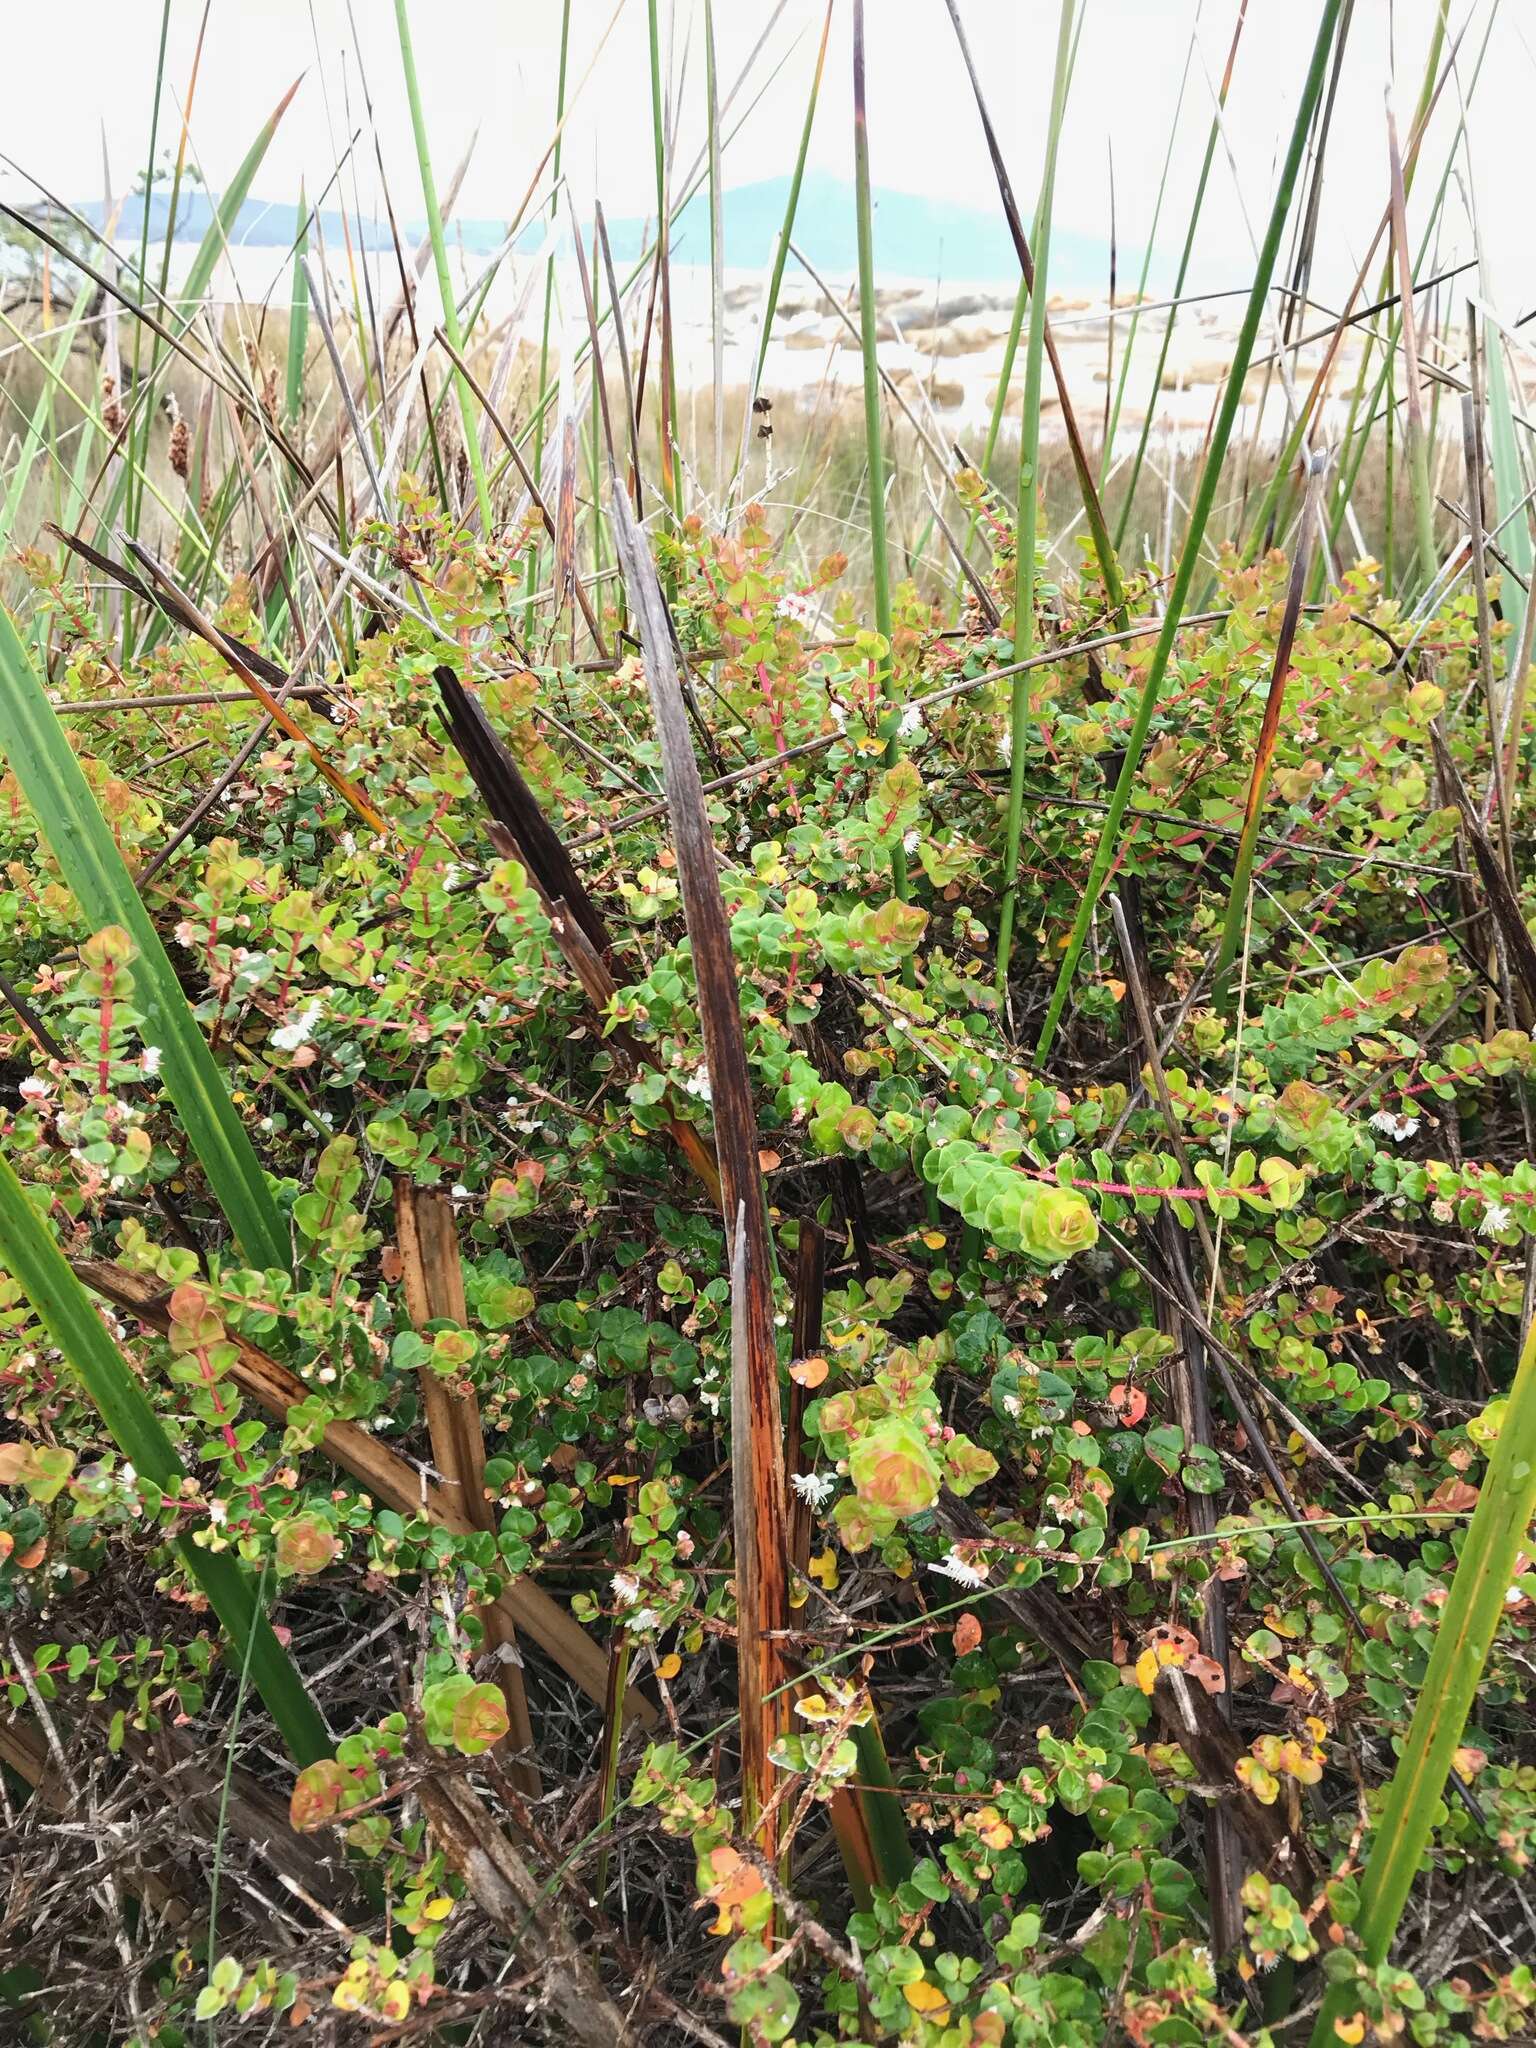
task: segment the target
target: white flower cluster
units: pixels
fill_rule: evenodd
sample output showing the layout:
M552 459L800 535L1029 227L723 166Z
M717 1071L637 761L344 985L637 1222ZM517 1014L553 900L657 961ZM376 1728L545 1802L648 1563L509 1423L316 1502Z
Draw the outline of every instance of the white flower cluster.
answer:
M271 1042L277 1048L284 1051L294 1051L309 1040L322 1013L321 1003L317 1000L311 1000L299 1014L273 1032Z
M785 592L776 603L775 610L777 616L790 622L806 627L810 627L815 615L814 608L809 599L795 592Z
M1420 1127L1420 1120L1406 1115L1399 1115L1387 1110L1379 1110L1369 1118L1370 1126L1401 1144L1412 1138Z
M836 1478L831 1474L797 1473L792 1476L791 1484L797 1497L818 1511L824 1507L836 1488Z

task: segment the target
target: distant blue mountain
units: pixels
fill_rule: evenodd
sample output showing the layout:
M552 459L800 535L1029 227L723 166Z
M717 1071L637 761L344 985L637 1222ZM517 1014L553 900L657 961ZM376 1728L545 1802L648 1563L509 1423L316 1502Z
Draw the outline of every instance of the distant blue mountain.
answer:
M889 188L877 188L873 195L873 232L878 273L926 279L1011 282L1018 278L1017 256L1000 209L963 206ZM793 238L816 268L845 276L857 269L856 220L853 186L829 173L810 171L801 186ZM783 220L791 180L779 177L726 189L724 196L724 246L727 267L758 268L768 263ZM1106 288L1109 266L1108 242L1101 238L1058 230L1052 237L1049 274L1062 285ZM704 264L709 260L710 221L707 193L700 191L683 209L673 230L672 246L676 261ZM616 260L635 261L645 245L645 219L608 222ZM1141 260L1141 250L1119 250L1119 271L1122 284Z
M962 206L882 187L874 193L874 232L878 270L885 275L1001 283L1017 277L1017 259L1005 224L996 206ZM811 171L805 177L797 210L794 240L816 267L844 277L855 271L857 259L853 186L828 173ZM789 178L777 177L726 189L724 196L724 257L729 268L756 269L769 262L787 202ZM1058 229L1051 238L1050 273L1059 285L1103 289L1108 279L1109 245L1098 237ZM295 205L249 200L240 209L230 240L248 247L291 248L297 238L298 216ZM708 194L701 190L682 210L673 232L674 259L681 263L708 264L710 249ZM199 189L179 197L175 240L198 242L212 222L216 200ZM484 218L452 220L449 237L471 253L489 254L505 239L505 223ZM632 264L645 248L648 219L638 216L608 221L615 261ZM367 219L350 222L353 245L377 251L391 247L388 223ZM122 207L117 232L120 241L136 242L143 231L143 200L135 196ZM150 243L164 241L169 195L157 190L148 202ZM340 250L346 244L340 213L327 209L320 216L320 232L329 250ZM1141 250L1120 248L1119 276L1122 287L1133 282L1141 261ZM423 222L406 221L401 232L414 244L425 232ZM94 225L102 224L100 201L79 208Z
M251 247L292 248L297 241L299 218L296 205L247 200L240 208L230 240L233 244ZM218 197L196 189L179 194L174 241L200 243L213 221ZM145 206L142 196L134 195L121 204L115 236L119 245L137 243L143 234ZM353 243L371 250L386 250L392 246L387 222L349 220ZM164 242L169 214L169 194L158 190L150 197L148 234L151 247ZM327 210L319 218L326 245L341 249L346 245L340 214ZM100 200L80 203L76 210L99 229L105 212ZM421 230L411 227L405 231L414 237Z

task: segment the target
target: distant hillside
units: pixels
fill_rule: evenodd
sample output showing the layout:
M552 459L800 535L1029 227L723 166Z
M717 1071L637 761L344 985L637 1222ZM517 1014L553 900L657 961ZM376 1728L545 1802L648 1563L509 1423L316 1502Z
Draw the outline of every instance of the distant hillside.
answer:
M1007 282L1018 278L1017 257L998 208L960 206L889 188L877 188L873 195L873 227L878 270L884 275ZM845 277L857 269L856 219L853 186L829 174L811 171L803 181L793 239L816 267ZM790 180L785 176L726 189L724 200L725 255L727 267L755 269L768 263L783 221ZM1058 231L1051 240L1050 273L1060 285L1105 289L1109 266L1108 242L1099 237ZM709 212L707 194L701 191L684 209L673 232L676 260L703 264L709 261ZM608 222L616 259L633 261L644 247L644 218ZM1120 282L1123 286L1143 252L1119 249Z
M877 261L882 275L1008 282L1018 274L1012 242L996 208L960 206L882 187L873 194ZM814 171L805 176L794 239L815 266L844 277L855 271L857 256L853 187L843 179ZM729 188L724 195L725 260L728 268L754 270L768 262L784 215L790 180L778 177ZM1059 231L1052 237L1051 276L1059 285L1103 289L1108 279L1109 246L1099 237ZM299 221L295 205L249 200L241 208L231 240L247 247L291 248ZM708 198L702 190L683 210L674 231L674 254L679 263L708 264L710 240ZM460 218L450 223L450 238L469 252L489 254L506 235L503 221ZM200 241L213 217L214 200L201 190L183 194L178 208L177 241ZM608 222L616 261L632 263L644 249L648 219L639 215ZM381 251L391 246L387 222L351 222L353 245ZM144 202L136 197L124 205L117 230L119 242L137 242L142 231ZM168 196L157 191L149 201L150 242L164 241ZM341 216L331 209L321 213L320 232L329 250L345 247ZM1121 286L1131 282L1142 252L1122 247L1118 253ZM98 227L102 217L101 202L86 202L79 210ZM413 243L425 233L423 222L408 219L402 230Z

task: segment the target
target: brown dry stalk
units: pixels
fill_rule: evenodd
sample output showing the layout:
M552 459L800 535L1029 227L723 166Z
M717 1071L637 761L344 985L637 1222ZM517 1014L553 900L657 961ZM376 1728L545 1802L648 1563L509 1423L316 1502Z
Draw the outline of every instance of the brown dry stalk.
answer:
M467 1329L468 1313L452 1202L440 1192L419 1188L403 1177L395 1184L396 1223L407 1314L418 1333L434 1321L445 1320ZM425 1363L417 1373L438 1478L448 1499L476 1528L495 1535L496 1517L484 1485L485 1449L478 1400L472 1385L452 1385ZM477 1609L486 1651L498 1659L497 1681L508 1711L510 1746L530 1759L534 1751L534 1737L515 1632L505 1614L494 1605ZM537 1798L542 1790L537 1765L529 1760L508 1766L520 1791Z
M698 1003L713 1106L723 1219L731 1249L733 1489L744 1831L754 1835L767 1858L775 1859L771 1752L782 1726L785 1667L780 1635L788 1623L788 1530L773 1299L772 1258L761 1180L756 1119L740 1012L740 994L717 861L660 582L624 491L615 485L610 503L617 551L642 644L658 736L681 893L693 954Z
M1434 757L1449 799L1460 811L1463 831L1484 887L1519 1010L1514 1022L1524 1025L1536 1010L1536 947L1503 864L1479 817L1477 806L1468 793L1448 747L1439 720L1430 727Z
M608 1033L609 1042L635 1065L645 1064L661 1071L656 1054L625 1027L608 1028L606 1011L618 989L608 964L616 951L603 915L589 894L560 837L543 812L511 754L492 727L478 701L449 667L435 670L447 729L494 821L489 834L498 850L521 861L551 920L552 935ZM707 1145L693 1125L672 1117L667 1131L712 1198L719 1201L719 1178Z
M543 1974L544 1996L567 2036L585 2048L623 2048L635 2038L618 2007L607 1996L594 1964L550 1902L544 1888L496 1823L480 1797L462 1779L436 1773L423 1779L416 1790L433 1835L451 1866L460 1874L479 1908L515 1946L521 1964Z
M423 1478L407 1461L352 1422L337 1420L328 1424L317 1447L336 1465L351 1474L378 1502L407 1517L420 1515L455 1534L472 1534L475 1526L439 1487ZM607 1654L557 1601L526 1579L508 1583L495 1606L508 1621L538 1644L590 1699L602 1705L607 1689ZM279 1423L286 1424L289 1408L309 1398L312 1391L297 1375L235 1333L229 1333L238 1353L230 1374L243 1392ZM171 1325L165 1295L147 1278L105 1261L79 1260L73 1270L97 1294L163 1334ZM657 1725L659 1711L634 1687L626 1697L626 1715L647 1727Z

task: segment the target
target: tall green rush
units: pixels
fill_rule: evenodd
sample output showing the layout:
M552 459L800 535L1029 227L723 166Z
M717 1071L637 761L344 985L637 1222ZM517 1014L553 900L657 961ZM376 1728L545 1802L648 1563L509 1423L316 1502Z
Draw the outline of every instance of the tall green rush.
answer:
M1017 500L1013 661L1026 662L1034 651L1035 621L1036 543L1039 508L1038 471L1041 390L1047 298L1047 278L1056 164L1072 46L1075 0L1061 0L1046 155L1036 219L1033 284L1026 355ZM1000 1000L1006 1000L1015 918L1025 770L1025 733L1032 676L1026 672L1015 675L1011 689L1010 783L1003 870L1003 892L997 937L996 984Z
M113 1343L86 1293L7 1162L0 1157L0 1263L14 1277L119 1448L140 1476L174 1497L187 1474L132 1369ZM243 1660L296 1762L303 1767L331 1754L331 1740L310 1695L253 1594L247 1575L231 1553L206 1550L185 1533L172 1540L187 1569L201 1587Z
M443 307L443 329L456 352L463 353L463 336L449 267L442 218L433 171L412 46L406 0L394 0L397 28L432 250ZM474 482L483 538L489 540L493 525L488 481L469 389L462 373L455 369L454 377L467 459Z
M1448 1777L1504 1608L1536 1504L1536 1323L1525 1338L1515 1377L1435 1637L1434 1646L1398 1767L1391 1780L1361 1881L1361 1906L1355 1929L1367 1965L1384 1962L1432 1831ZM1329 1988L1313 2030L1312 2048L1336 2048L1335 2021L1353 2011L1355 2000L1348 1980Z
M863 374L871 563L876 630L885 645L878 674L882 692L890 700L895 694L892 659L893 627L886 521L885 482L877 345L878 317L875 288L866 103L864 0L854 0L853 33L854 142L861 347ZM898 840L891 857L893 887L897 897L905 901L909 893L905 850ZM894 724L886 743L885 759L889 767L899 758L899 738Z
M1070 991L1099 896L1118 845L1118 836L1196 570L1242 391L1312 118L1319 99L1343 0L1323 0L1317 34L1216 425L1211 439L1159 636L1064 958L1037 1044L1037 1058L1043 1058L1050 1048Z
M0 609L0 747L59 862L60 868L92 931L114 924L126 929L137 949L138 996L144 1012L146 1037L161 1049L164 1084L246 1260L255 1267L291 1269L290 1236L209 1048L116 843L50 704L42 681L9 615Z
M302 180L299 193L297 237L295 245L286 371L285 416L291 422L297 422L302 404L309 310L308 281L303 261L308 249L308 212L304 186Z
M791 241L824 69L831 24L833 0L828 0L796 158L786 199L784 223L775 246L764 310L762 329L749 400L758 396Z
M1191 208L1190 217L1171 294L1161 346L1151 382L1150 395L1125 490L1114 539L1117 551L1124 544L1150 433L1194 247L1199 220L1221 128L1221 123L1246 15L1247 0L1240 0L1233 36L1220 84ZM1128 341L1122 374L1122 387L1130 362L1130 345ZM1119 412L1119 397L1117 393L1116 420Z

